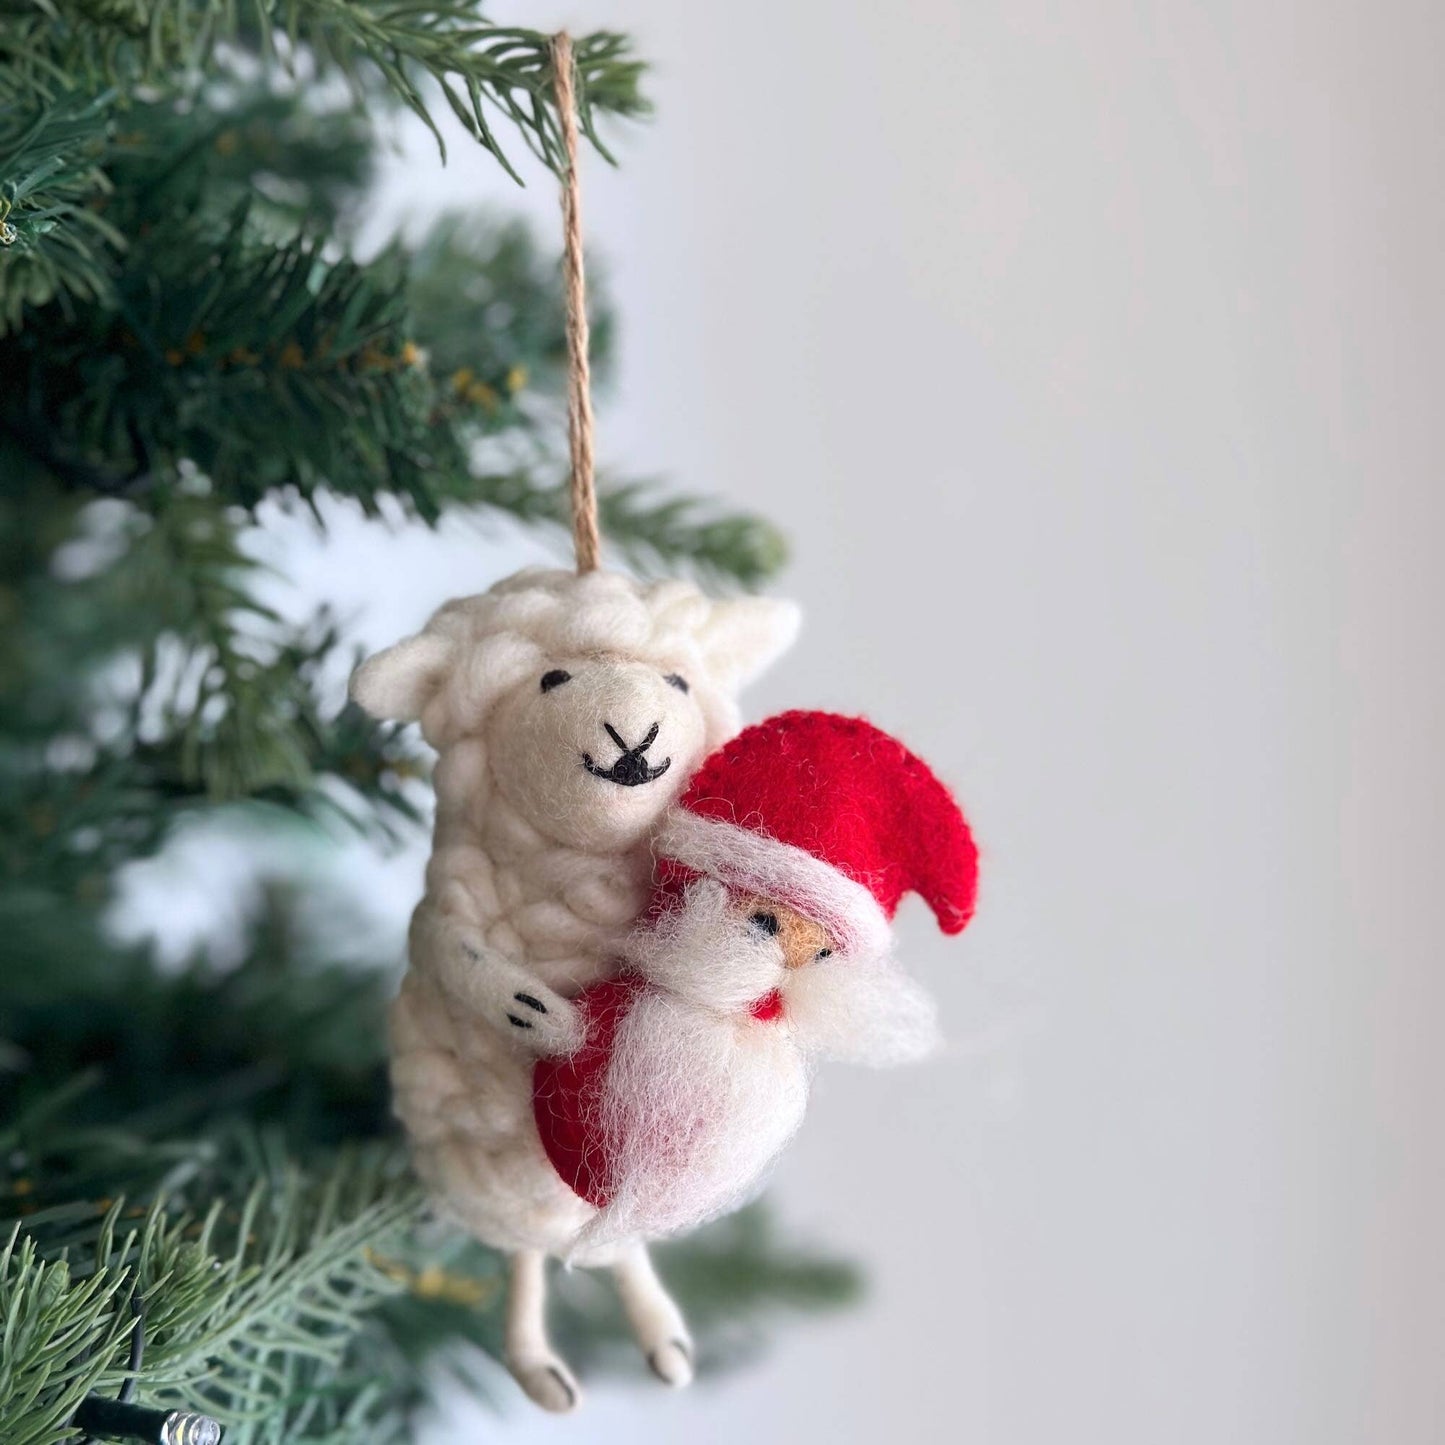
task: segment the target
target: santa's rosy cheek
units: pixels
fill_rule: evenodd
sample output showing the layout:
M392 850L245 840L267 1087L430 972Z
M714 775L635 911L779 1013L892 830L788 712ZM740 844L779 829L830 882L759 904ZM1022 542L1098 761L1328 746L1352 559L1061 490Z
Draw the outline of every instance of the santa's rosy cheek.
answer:
M784 1013L784 1004L781 992L775 988L753 1004L750 1010L751 1017L760 1022L772 1022L782 1017Z

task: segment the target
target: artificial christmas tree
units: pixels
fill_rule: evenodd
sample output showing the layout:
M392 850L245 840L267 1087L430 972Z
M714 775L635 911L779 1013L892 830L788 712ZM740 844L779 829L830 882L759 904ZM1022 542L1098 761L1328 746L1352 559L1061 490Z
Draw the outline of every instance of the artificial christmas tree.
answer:
M268 894L238 960L165 967L151 946L119 943L108 923L118 870L166 845L183 821L245 806L381 831L413 827L420 751L411 735L329 702L321 682L344 639L326 618L290 625L260 602L248 534L263 503L317 510L328 495L434 522L448 507L484 507L550 530L569 520L560 432L564 322L555 262L516 225L468 216L361 261L350 250L377 145L404 107L430 123L439 104L500 161L519 139L555 167L561 155L548 36L490 25L472 4L396 5L363 0L52 0L0 7L0 1079L0 1437L9 1445L48 1445L106 1429L156 1438L173 1410L221 1420L229 1443L410 1439L432 1365L464 1341L500 1353L499 1259L429 1225L389 1118L382 1015L393 977L339 965L282 888ZM669 1267L701 1340L718 1355L745 1344L751 1315L770 1300L835 1301L852 1288L848 1269L780 1246L755 1211L679 1249ZM642 566L685 566L712 583L763 581L782 555L768 527L623 483L602 490L600 519L618 554ZM640 68L619 36L577 40L578 114L590 140L601 118L641 113ZM613 1304L580 1290L557 1327L571 1359L587 1361L621 1332ZM594 316L596 351L605 358L609 317Z

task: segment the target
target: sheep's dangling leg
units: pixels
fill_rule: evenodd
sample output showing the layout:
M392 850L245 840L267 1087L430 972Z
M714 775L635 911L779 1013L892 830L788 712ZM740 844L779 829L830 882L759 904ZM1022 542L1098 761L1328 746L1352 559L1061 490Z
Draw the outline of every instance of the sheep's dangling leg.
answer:
M675 1387L688 1385L693 1377L692 1342L681 1312L656 1273L645 1245L637 1243L628 1246L612 1267L621 1302L635 1337L653 1372L664 1382Z
M554 1351L547 1336L545 1320L546 1258L542 1251L524 1250L513 1255L505 1325L505 1356L508 1369L528 1396L541 1407L555 1413L570 1412L580 1403L581 1391L567 1364Z

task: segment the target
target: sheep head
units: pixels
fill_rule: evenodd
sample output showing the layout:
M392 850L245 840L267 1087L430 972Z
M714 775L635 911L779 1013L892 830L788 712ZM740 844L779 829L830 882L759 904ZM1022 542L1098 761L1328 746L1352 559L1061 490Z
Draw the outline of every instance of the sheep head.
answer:
M443 805L466 807L467 799L444 797L447 787L476 787L475 768L448 769L449 752L479 744L488 780L529 825L553 842L594 852L625 848L643 840L704 757L738 730L737 692L790 645L798 629L799 615L792 603L760 598L710 599L680 579L645 585L616 573L527 569L479 595L446 602L421 632L365 660L352 678L351 693L360 706L377 718L420 722L423 736L440 754L436 785Z

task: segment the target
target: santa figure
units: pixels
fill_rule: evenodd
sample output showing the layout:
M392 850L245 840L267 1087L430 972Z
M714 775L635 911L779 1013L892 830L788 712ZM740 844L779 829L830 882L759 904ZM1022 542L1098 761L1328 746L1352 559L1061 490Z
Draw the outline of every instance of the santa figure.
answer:
M707 760L665 818L654 843L656 890L616 975L582 992L587 1041L569 1057L540 1060L534 1074L534 1113L546 1155L567 1186L597 1209L577 1240L576 1250L670 1234L735 1207L752 1193L803 1117L812 1065L825 1057L886 1066L923 1056L937 1041L934 1007L892 957L892 919L904 893L920 893L948 935L963 930L974 908L978 859L966 820L948 791L920 759L866 720L794 710L746 730Z

